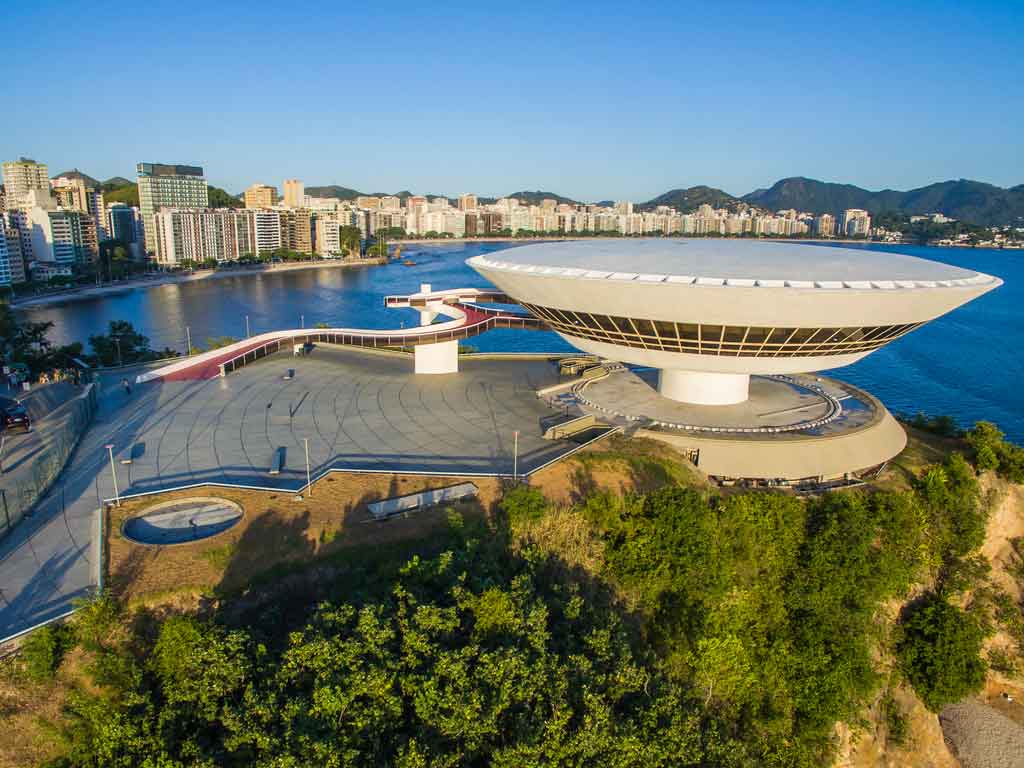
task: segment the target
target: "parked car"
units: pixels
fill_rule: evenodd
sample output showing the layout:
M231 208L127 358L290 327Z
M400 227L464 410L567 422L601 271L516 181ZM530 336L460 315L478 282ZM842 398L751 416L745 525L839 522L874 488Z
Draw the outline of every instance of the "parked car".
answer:
M31 431L31 422L27 411L23 405L17 401L9 398L0 398L0 428L7 430L19 428L26 432Z

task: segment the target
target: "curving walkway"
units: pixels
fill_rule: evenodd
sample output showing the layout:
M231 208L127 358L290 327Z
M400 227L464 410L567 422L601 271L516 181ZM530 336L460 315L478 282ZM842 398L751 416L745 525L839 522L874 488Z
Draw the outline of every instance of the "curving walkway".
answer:
M440 343L468 338L496 328L546 329L543 322L532 316L479 306L472 303L511 303L505 294L477 289L451 289L385 297L386 307L416 309L432 318L438 314L452 317L450 321L397 329L384 330L345 328L288 329L263 333L233 344L177 361L137 376L136 383L156 380L175 381L213 378L248 363L250 352L254 362L261 352L277 352L286 344L320 343L377 348L391 348Z

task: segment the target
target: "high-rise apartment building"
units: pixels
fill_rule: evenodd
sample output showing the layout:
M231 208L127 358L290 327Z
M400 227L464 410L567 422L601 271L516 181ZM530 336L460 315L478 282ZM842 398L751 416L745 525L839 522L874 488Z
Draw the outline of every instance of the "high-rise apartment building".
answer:
M200 209L208 207L208 190L202 167L195 166L173 165L150 163L139 163L137 167L139 197L145 237L145 249L148 254L157 254L157 243L155 215L165 208L190 209Z
M383 210L396 211L401 209L401 199L396 196L385 196L381 198L381 209Z
M27 278L27 268L25 256L27 247L24 243L27 239L28 232L24 233L11 223L10 219L14 216L14 213L0 214L0 231L5 236L8 265L12 284L25 282Z
M311 215L308 211L289 211L285 210L208 208L204 209L165 209L154 215L157 260L164 264L179 264L183 261L234 260L247 256L263 256L283 247L308 253L312 251L311 235L309 231Z
M499 234L503 229L503 216L501 212L488 212L481 215L482 234Z
M0 286L9 286L13 283L9 252L7 245L6 236L3 227L0 227Z
M325 217L317 217L316 222L316 254L328 258L336 258L343 255L340 233L341 224L336 219Z
M45 163L39 163L31 159L23 157L16 161L4 162L2 167L5 192L5 205L6 209L26 208L29 204L28 195L33 189L49 195L50 191L48 168Z
M377 196L358 196L355 202L357 207L361 209L372 210L379 210L381 203L381 199Z
M312 214L309 210L299 209L279 211L281 238L281 246L289 250L309 254L314 253L314 222Z
M36 265L45 269L69 270L73 266L89 259L83 214L78 211L58 208L54 199L46 192L33 190L29 192L27 217L30 228L32 257Z
M297 179L288 179L283 182L283 201L285 206L291 208L300 208L305 206L305 192L303 182Z
M476 210L478 206L478 199L476 195L472 194L462 194L458 199L458 208L463 211Z
M79 177L62 177L54 181L53 194L59 207L77 211L83 214L84 233L88 250L95 259L99 255L99 243L108 239L106 216L102 192L96 190Z
M278 212L266 210L255 210L246 212L247 217L251 223L250 228L253 234L253 242L255 247L253 253L258 256L269 253L282 247L281 221Z
M823 213L816 217L814 221L814 228L815 234L819 237L833 237L835 234L835 217L827 213Z
M144 235L141 214L138 207L130 206L124 203L116 202L107 206L107 230L109 238L124 244L130 251L133 258L137 259L141 257L141 251L144 241Z
M866 210L858 209L846 209L843 214L841 228L841 234L847 237L866 237L870 234L871 222L870 214Z
M269 208L276 204L277 200L277 191L275 187L261 184L253 184L244 192L244 204L247 209Z

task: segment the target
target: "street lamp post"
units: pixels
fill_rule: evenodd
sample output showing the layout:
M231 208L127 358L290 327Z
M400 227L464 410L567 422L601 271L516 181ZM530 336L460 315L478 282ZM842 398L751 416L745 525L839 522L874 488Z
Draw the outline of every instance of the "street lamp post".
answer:
M251 333L250 332L250 327L249 316L247 315L245 316L246 328L246 338L250 337Z
M518 442L519 432L517 429L514 433L514 457L513 478L514 482L518 482Z
M107 444L106 447L108 451L112 476L114 486L115 500L116 505L120 506L119 494L114 459L112 451L113 447L113 444Z
M308 438L304 438L306 464L307 480L307 495L311 496L311 481L310 462L309 455Z
M190 334L190 327L187 326L186 329L187 351L187 356L191 356L192 352Z

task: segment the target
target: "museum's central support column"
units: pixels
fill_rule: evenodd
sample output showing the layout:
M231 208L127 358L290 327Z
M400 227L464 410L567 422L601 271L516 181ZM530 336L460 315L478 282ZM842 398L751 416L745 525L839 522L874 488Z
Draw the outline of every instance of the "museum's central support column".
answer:
M658 390L661 395L672 400L702 405L732 405L748 400L749 382L750 374L730 374L684 371L672 369L660 369L658 381Z
M458 340L453 340L436 343L420 344L414 346L415 374L445 374L458 372ZM420 312L420 327L430 325L439 313L429 308L422 308ZM421 284L420 293L429 293L431 289L431 284Z

